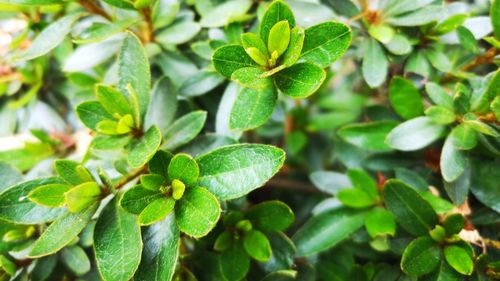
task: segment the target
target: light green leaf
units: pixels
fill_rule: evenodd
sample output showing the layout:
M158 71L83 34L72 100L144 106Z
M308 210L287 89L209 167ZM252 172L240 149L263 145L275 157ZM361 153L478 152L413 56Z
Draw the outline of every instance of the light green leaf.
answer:
M449 17L445 20L441 22L437 25L434 28L434 33L441 35L448 33L456 29L463 24L466 19L468 18L468 14L456 14Z
M273 76L275 80L276 85L279 89L282 92L286 95L295 98L305 98L317 91L326 77L325 71L320 67L310 63L300 63L292 66L279 72Z
M59 45L64 39L66 35L70 32L73 24L83 15L79 13L77 14L73 14L67 15L59 19L48 26L35 38L31 44L28 49L15 56L15 60L30 60L42 56L46 54Z
M375 200L367 193L363 190L359 188L351 188L347 189L343 189L339 191L336 198L346 206L354 208L363 208L371 206L375 204Z
M91 270L91 266L90 261L86 253L81 247L77 246L69 246L71 247L66 247L61 250L61 259L66 266L77 276L82 276Z
M145 208L152 202L165 196L158 190L152 190L145 188L141 185L136 185L125 192L121 198L120 202L120 206L127 211L133 214L139 215L143 210Z
M214 195L204 188L198 187L187 188L183 198L178 201L175 210L176 219L179 229L186 234L193 237L198 238L205 236L214 228L220 216L221 210L218 200Z
M205 187L221 200L226 200L240 197L261 186L275 174L280 169L284 162L285 158L285 154L283 150L270 145L250 144L240 144L222 147L200 156L196 158L200 169L199 185Z
M271 90L266 88L272 88L273 86L272 80L269 77L263 78L261 76L264 72L265 74L265 70L259 67L245 67L237 70L232 74L231 79L244 87L252 88L253 89L265 91L265 90L269 91Z
M303 47L305 35L305 31L300 27L296 26L296 27L292 28L290 34L290 40L288 48L283 55L281 65L291 66L297 62L301 55Z
M408 73L409 72L417 74L424 77L428 77L430 75L431 71L431 67L429 62L424 54L424 52L420 50L417 51L412 53L408 58L405 65L404 71Z
M168 167L168 171L169 179L172 180L176 179L179 180L186 185L190 186L197 183L200 172L198 165L194 159L188 154L181 153L175 155L170 162Z
M380 151L388 151L392 150L385 142L385 140L390 131L396 127L397 123L396 121L375 121L377 122L365 123L351 124L343 127L338 131L338 135L345 141L351 144L356 146L367 150Z
M451 62L444 52L440 51L435 48L429 48L424 51L424 53L427 57L430 63L437 69L441 71L446 73L451 71L452 69L452 64Z
M436 140L442 137L446 130L446 126L434 123L429 117L418 117L400 124L390 132L386 139L386 143L392 148L404 151L411 151L418 150L427 146Z
M169 26L158 33L155 37L155 41L163 45L177 45L182 44L187 42L197 35L201 29L201 27L198 23L186 20L176 23L172 24L174 25Z
M145 127L147 128L153 125L157 125L161 133L165 133L168 127L174 119L178 104L177 98L178 92L176 88L168 77L161 77L155 84L153 88L150 102L145 118Z
M492 24L495 36L498 39L500 39L500 1L498 0L493 0L491 1L490 12L490 17Z
M324 68L330 65L345 53L351 43L352 37L350 28L345 24L337 22L326 22L307 28L305 31L305 35L301 58L308 62L316 64L320 67Z
M50 207L59 207L65 205L65 200L64 193L68 191L72 186L65 184L49 184L47 185L43 185L31 191L28 195L28 197L31 201L43 206Z
M385 44L385 46L390 53L397 55L404 55L410 53L412 50L412 46L409 41L407 37L401 34L395 34L392 38L392 40Z
M2 162L0 162L0 193L5 189L16 184L17 183L21 182L23 179L21 172L12 166L6 163Z
M138 21L138 19L124 19L112 23L108 23L96 22L72 38L73 42L77 44L85 44L101 42L106 39L124 30L130 26Z
M440 167L443 178L448 182L451 182L455 180L464 172L467 161L466 155L461 151L454 147L454 139L453 135L449 135L446 139L442 149L440 160Z
M472 258L466 250L461 247L453 245L449 245L444 248L444 256L448 264L458 272L464 275L470 275L473 273L474 265Z
M101 190L99 186L96 182L86 182L72 188L67 192L65 194L65 200L67 207L70 212L79 212L89 207L100 199L101 194Z
M150 203L147 207L143 209L138 218L138 222L142 225L150 225L162 220L171 213L174 209L175 203L175 199L171 198L162 197L162 198L157 199Z
M393 38L395 34L395 33L394 29L390 26L386 24L372 24L368 29L368 33L374 38L381 42L381 43L386 44L390 42Z
M386 210L381 208L377 208L368 213L365 220L365 226L367 231L372 238L374 238L380 235L389 235L393 236L396 232L396 222L393 214Z
M150 160L154 155L159 148L162 141L161 131L155 126L151 126L145 133L141 138L134 143L130 151L127 159L129 164L133 167L137 168L142 166Z
M99 102L95 101L88 101L82 103L77 106L76 111L81 122L88 128L94 131L97 131L97 124L105 120L110 120L114 119Z
M203 14L200 23L202 27L221 27L226 25L232 22L232 19L235 19L245 14L249 9L252 5L252 1L248 0L233 0L231 1L223 2L219 5L218 5L213 9Z
M445 107L441 106L431 106L425 110L425 115L432 119L432 121L438 124L441 124L446 125L455 122L456 117L453 111Z
M286 229L293 223L294 219L294 214L292 210L284 203L280 201L274 200L260 203L252 207L246 214L246 218L250 220L254 228L268 232L284 231Z
M362 67L362 73L365 80L372 89L381 85L385 82L388 70L388 62L384 51L378 42L371 38L365 46L365 50L363 58Z
M401 262L401 267L404 272L412 276L418 277L431 272L439 265L440 261L440 250L436 242L429 237L425 236L416 239L411 242L406 248L403 254Z
M250 266L250 258L246 252L241 242L233 243L231 247L227 250L222 253L219 262L220 268L224 277L228 280L240 280L244 278L248 271Z
M138 267L141 259L142 245L140 228L136 220L136 216L125 211L118 204L119 199L115 198L106 205L99 217L96 224L94 232L94 249L97 267L103 280L108 281L126 281L131 279Z
M129 103L122 93L117 90L113 87L100 84L95 86L96 95L97 99L108 113L113 116L116 114L123 116L127 114L132 114L132 110Z
M164 140L162 148L170 150L173 150L189 142L196 137L203 128L206 120L207 115L206 111L194 111L190 113L183 116L175 121L166 131L164 135Z
M410 81L398 76L396 76L391 80L389 88L389 99L392 106L396 113L402 117L407 120L422 115L424 111L423 107L422 98L418 90L411 81Z
M293 13L290 8L285 2L281 1L273 1L269 6L266 11L261 20L260 27L260 36L264 43L268 45L268 39L270 35L270 31L275 24L281 21L287 20L291 28L295 27L295 19Z
M64 214L53 222L42 234L35 243L29 255L32 258L50 255L58 251L72 241L81 232L91 219L100 203L96 202L86 209L76 213L71 213L69 212Z
M230 128L234 129L247 130L253 129L265 124L272 114L274 110L277 99L277 92L273 86L271 86L260 90L248 88L243 88L238 95L231 111L229 123Z
M199 96L207 93L215 88L221 84L225 81L224 77L218 73L212 70L203 70L187 78L183 83L179 89L180 96L188 97Z
M248 55L243 47L239 45L225 45L215 50L215 51L212 57L212 62L216 70L221 74L227 78L231 78L232 73L238 69L245 67L253 67L259 65Z
M290 26L287 20L282 21L278 22L270 29L269 34L267 45L268 45L268 51L270 55L276 52L278 57L282 55L286 51L290 41Z
M451 110L453 110L454 106L453 105L453 98L448 94L446 92L441 86L435 83L431 82L430 82L425 85L426 92L428 93L428 94L433 103L437 105L442 106Z
M258 261L263 262L268 261L271 257L271 246L269 241L265 235L261 232L257 230L252 230L244 234L243 240L243 244L246 251L251 257Z
M269 55L266 45L259 36L253 33L244 33L242 34L241 35L241 41L243 46L245 50L252 47L258 49L267 59Z

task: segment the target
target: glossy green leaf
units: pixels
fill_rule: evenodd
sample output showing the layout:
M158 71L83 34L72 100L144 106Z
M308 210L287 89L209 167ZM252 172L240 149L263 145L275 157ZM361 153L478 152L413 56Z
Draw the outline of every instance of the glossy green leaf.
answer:
M159 148L162 141L161 131L155 126L151 126L145 133L141 138L134 143L130 151L127 159L129 164L133 167L140 167L147 163L154 155Z
M285 159L285 155L284 151L273 146L254 144L239 144L222 147L200 156L196 158L200 169L199 185L205 187L217 197L221 200L226 200L240 197L261 186L275 174L280 169L283 164Z
M198 178L200 174L200 171L197 163L191 156L187 154L182 153L180 154L176 154L172 159L168 167L168 174L171 181L175 179L179 180L186 185L190 186L197 183Z
M72 186L65 184L49 184L40 186L33 190L28 194L28 197L31 201L43 206L50 207L59 207L65 205L65 200L64 193L68 191Z
M430 281L462 281L464 280L464 276L455 271L445 260L442 260L438 269L433 273L428 276Z
M245 277L249 269L250 265L250 258L243 247L242 243L233 243L233 245L227 250L222 253L220 258L219 263L222 273L226 279L231 280L240 280Z
M160 222L143 229L142 233L143 249L141 260L139 267L133 278L134 281L156 281L171 280L175 270L179 253L180 238L179 231L176 224L174 215L172 213Z
M437 34L441 34L439 35L445 34L454 30L461 26L468 17L468 15L466 14L456 14L449 17L445 20L441 22L436 26L434 28L434 32Z
M125 97L116 89L110 86L102 85L97 84L96 88L96 93L97 99L109 114L115 116L115 114L122 116L128 114L132 114L132 110L129 103Z
M57 173L63 180L72 185L76 185L94 180L88 170L82 165L77 162L69 160L55 160L54 163L54 167Z
M435 123L444 125L449 124L455 122L456 117L453 111L445 107L439 106L431 106L425 110L425 115L432 119Z
M440 167L443 178L448 182L451 182L457 179L464 171L466 166L467 160L466 156L463 151L456 149L453 144L454 140L453 135L449 135L446 139L441 152L440 163Z
M392 106L396 113L402 117L407 120L423 115L424 110L421 96L418 90L411 81L405 79L397 76L392 79L390 83L389 90L389 99Z
M421 149L427 146L436 140L442 137L446 130L446 127L442 125L434 123L429 117L418 117L400 124L396 127L387 135L386 142L392 148L404 151L412 151Z
M150 203L165 196L158 190L154 190L148 189L141 185L137 185L125 191L120 201L120 206L125 210L133 214L139 215Z
M351 124L343 127L338 131L338 135L345 141L351 144L356 146L367 150L380 151L388 151L392 150L385 142L385 140L390 131L396 127L397 122L393 121L375 121L377 122L365 123Z
M246 87L258 90L265 91L265 90L270 91L268 88L273 88L273 84L271 79L267 77L263 78L260 76L266 71L259 67L245 67L237 70L231 75L231 79L244 87Z
M270 32L273 26L277 23L285 20L289 22L290 28L295 27L295 19L293 13L288 5L283 1L273 1L269 6L266 11L261 20L260 27L260 36L264 43L268 45L268 40Z
M283 231L289 227L293 223L294 219L294 214L292 210L284 203L280 201L267 201L253 206L247 213L245 217L251 221L254 228L257 229L269 232Z
M214 228L219 218L221 211L219 203L216 197L204 188L198 187L187 188L183 198L176 203L177 204L175 211L176 220L180 230L186 234L193 237L198 238L202 237L208 234L208 232Z
M425 85L425 87L426 91L433 102L437 105L453 110L454 106L453 105L453 98L439 85L435 83L431 82L430 82Z
M261 232L257 230L252 230L244 234L243 240L243 244L246 251L252 258L258 261L264 262L269 260L271 256L271 246L269 241L265 235Z
M175 204L175 199L171 198L162 197L162 198L157 199L147 205L147 207L143 209L138 218L138 222L142 225L150 225L162 220L166 217L173 211Z
M278 22L270 29L268 38L267 47L269 54L276 52L278 57L282 55L287 49L290 41L290 25L286 19L282 21Z
M498 199L500 195L500 189L498 189L497 179L500 175L500 166L497 162L483 160L474 162L472 166L473 168L470 186L471 190L475 197L485 205L499 213L500 211L500 202Z
M173 150L189 142L197 136L202 129L205 123L208 114L204 111L194 111L187 114L178 119L168 128L164 134L164 140L162 148L170 150Z
M440 250L436 242L429 237L423 236L412 241L406 248L403 254L401 262L401 267L404 272L412 276L421 276L431 272L439 265L440 261Z
M317 91L322 84L326 76L325 71L316 65L309 63L299 63L283 70L274 75L275 82L278 89L286 95L295 98L305 98Z
M367 231L372 238L374 238L380 235L389 235L393 236L396 232L396 223L394 215L390 212L386 210L381 208L377 208L368 213L365 220L365 226Z
M390 180L386 182L383 190L384 200L388 208L395 216L397 222L408 232L415 235L424 235L438 223L438 219L436 214L432 208L415 190L398 180Z
M337 22L326 22L307 28L305 31L305 35L301 58L308 62L318 65L322 68L327 67L343 55L346 51L351 43L352 37L350 28L345 24Z
M448 264L458 272L464 275L471 275L474 268L474 264L472 258L467 251L460 247L455 245L451 245L444 248L444 256Z
M378 42L374 39L370 39L366 45L362 64L362 73L365 80L368 85L372 88L377 87L381 85L385 82L388 70L388 61L384 51Z
M175 118L175 114L177 110L178 102L177 100L178 92L171 80L167 77L162 77L155 83L152 91L150 103L145 117L145 127L149 127L153 125L158 126L160 132L164 133Z
M61 254L62 260L67 267L77 276L82 276L90 271L91 267L90 261L88 256L82 248L78 246L72 246L61 249Z
M268 50L266 45L259 36L253 33L244 33L242 34L241 35L241 41L243 46L245 50L252 47L257 49L267 58L269 55Z
M97 201L94 204L79 212L73 213L69 212L56 219L42 234L35 243L29 255L32 258L50 255L58 251L72 241L81 232L91 219L99 205Z
M101 196L101 189L96 182L88 182L75 186L65 193L65 200L67 208L71 212L79 212L89 207L99 200Z
M440 5L428 5L424 7L413 12L408 13L387 19L386 22L392 25L397 26L418 26L442 19L445 12L445 8Z
M350 189L343 189L338 192L337 198L343 205L354 208L363 208L374 205L375 201L372 197L360 188L352 188Z
M97 129L97 125L102 121L107 120L112 120L113 118L99 102L95 101L88 101L84 102L77 106L76 111L80 120L85 126L94 131L98 130Z
M229 123L229 127L233 129L248 130L256 128L261 126L267 122L274 110L277 99L277 92L273 86L272 86L260 89L243 88L238 95L231 111Z
M445 230L448 235L458 234L463 228L465 223L465 221L464 217L460 214L452 214L448 216L447 216L444 222L443 221L443 226Z
M253 67L258 65L245 51L243 47L239 45L226 45L216 49L212 57L212 62L214 66L215 70L227 78L231 78L232 73L238 69L245 67Z
M296 26L296 27L292 28L290 32L290 40L288 48L283 55L281 61L281 65L291 66L297 62L301 55L303 47L305 35L305 31L300 27Z
M348 209L333 209L314 216L309 220L297 231L293 237L293 240L297 248L297 256L308 256L328 249L336 245L361 227L362 227L365 219L365 213L360 211L356 211Z
M461 26L457 28L456 33L457 33L460 44L463 48L473 53L475 53L479 52L479 46L474 35L468 28Z
M120 208L118 204L118 199L115 198L106 205L99 217L96 224L94 232L94 249L97 268L103 280L108 281L126 281L131 279L138 267L141 259L142 247L141 232L135 215L131 214Z

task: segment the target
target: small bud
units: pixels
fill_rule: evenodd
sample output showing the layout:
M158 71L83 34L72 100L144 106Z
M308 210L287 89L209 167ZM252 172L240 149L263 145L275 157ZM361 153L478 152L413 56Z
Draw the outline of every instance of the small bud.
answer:
M236 228L244 232L248 232L252 230L252 225L250 221L248 220L241 220L236 224Z
M258 49L254 47L250 47L250 48L245 49L245 52L257 63L262 66L268 66L267 61L267 57Z
M185 190L185 186L183 182L179 180L175 179L172 182L172 187L173 191L172 196L175 200L177 200L181 199L183 195Z
M437 242L440 242L444 240L446 236L446 232L445 230L442 226L438 225L435 228L429 231L429 234L432 239Z

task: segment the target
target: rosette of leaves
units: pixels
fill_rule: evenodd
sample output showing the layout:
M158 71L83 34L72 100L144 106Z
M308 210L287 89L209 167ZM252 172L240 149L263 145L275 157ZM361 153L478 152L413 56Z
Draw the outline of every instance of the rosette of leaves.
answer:
M267 201L251 207L246 213L238 211L232 211L226 214L223 221L224 230L217 237L214 244L214 250L220 252L219 262L222 274L227 280L239 280L246 276L250 267L250 259L260 262L268 262L273 255L270 241L267 235L284 231L291 225L294 220L294 215L291 209L285 204L279 201Z
M327 67L344 54L351 42L351 32L349 27L341 23L335 22L326 22L310 27L305 30L295 24L295 18L288 5L281 1L275 1L270 4L262 18L259 27L259 34L245 33L241 35L241 44L231 44L220 47L212 54L212 62L215 69L224 76L241 84L244 88L239 94L232 109L230 120L230 127L236 129L249 130L260 126L268 120L275 108L278 90L287 96L295 98L304 98L314 93L322 84L326 76L323 68Z

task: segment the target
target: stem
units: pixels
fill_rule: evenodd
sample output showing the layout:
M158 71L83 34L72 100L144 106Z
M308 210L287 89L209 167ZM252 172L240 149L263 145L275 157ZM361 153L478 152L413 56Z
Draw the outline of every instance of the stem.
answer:
M110 21L112 20L112 17L104 10L92 0L78 0L78 3L88 11L93 14L99 15L105 18Z
M113 187L116 191L117 190L121 188L127 184L129 182L141 175L147 171L147 167L145 166L142 167L134 171L126 176L116 183Z
M141 37L142 37L143 40L145 44L146 43L154 41L154 30L153 23L151 15L151 10L148 6L148 8L146 8L141 11L145 21L145 28L143 33Z
M492 62L494 58L499 52L499 50L494 47L488 49L485 53L480 56L477 57L472 61L461 69L464 71L468 71L480 65L484 64L488 64Z

